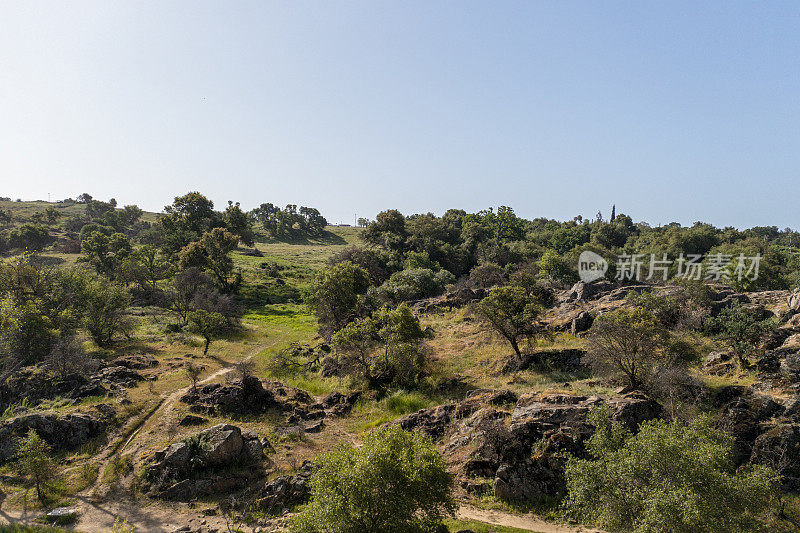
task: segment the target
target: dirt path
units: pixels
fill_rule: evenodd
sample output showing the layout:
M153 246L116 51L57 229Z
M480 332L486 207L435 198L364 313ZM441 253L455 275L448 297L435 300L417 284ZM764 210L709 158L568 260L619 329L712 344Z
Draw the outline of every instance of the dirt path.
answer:
M192 511L148 501L145 505L126 499L102 502L103 474L114 459L126 451L136 454L142 447L145 440L140 437L151 435L157 431L165 431L173 410L179 399L189 391L191 387L186 387L175 391L164 397L146 414L135 423L135 428L122 445L116 443L110 447L102 459L95 482L88 488L76 495L77 503L76 507L80 509L80 519L74 527L76 531L89 533L109 531L117 517L124 519L138 531L159 532L173 531L177 527L190 523L196 526L220 527L225 523L218 518L199 518L197 510ZM28 511L24 509L4 509L0 500L0 522L31 524L35 523L35 519L41 516L41 511ZM249 360L263 351L279 344L291 332L287 331L272 342L259 344L249 351L243 360ZM233 366L226 366L217 370L197 383L207 384L233 371Z
M457 518L464 520L473 520L489 524L508 527L512 527L538 533L603 533L599 530L577 526L557 524L545 521L538 517L530 514L522 515L517 515L495 510L489 510L481 509L467 505L461 505L456 514Z

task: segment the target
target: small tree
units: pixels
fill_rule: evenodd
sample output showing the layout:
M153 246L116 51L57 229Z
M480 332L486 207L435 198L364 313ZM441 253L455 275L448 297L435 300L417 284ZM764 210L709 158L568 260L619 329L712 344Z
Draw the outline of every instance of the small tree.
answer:
M742 368L748 368L750 364L747 358L757 350L757 346L767 332L775 329L776 325L772 319L763 319L757 311L748 309L737 302L722 310L717 316L706 320L706 327L709 332L717 334L731 346Z
M638 434L633 436L618 422L610 422L607 411L601 408L590 413L589 420L597 427L587 446L593 459L568 459L565 472L568 494L563 504L569 516L583 523L597 525L611 531L659 531L690 532L767 531L765 521L769 519L777 501L776 483L779 478L775 472L763 466L753 466L737 471L731 461L732 438L713 428L706 417L695 418L687 425L677 420L669 422L658 420L643 423Z
M28 434L18 442L18 450L19 468L21 473L31 478L36 488L37 497L42 504L46 504L45 490L50 482L55 479L57 472L57 468L55 464L49 456L50 448L39 436L33 429L29 429Z
M213 339L217 337L227 328L228 324L225 318L222 314L215 312L211 312L201 309L189 312L190 330L204 337L205 343L203 354L207 354L209 346Z
M190 361L186 364L185 368L185 372L187 376L191 380L192 384L192 390L196 392L197 388L197 384L205 368Z
M543 332L543 327L536 321L543 310L541 299L524 288L517 286L504 286L495 289L485 298L474 306L474 312L481 318L492 326L494 330L505 338L511 345L515 353L518 357L522 355L519 342L524 339L533 337Z
M386 307L374 313L372 317L354 320L334 335L333 343L344 371L352 377L366 382L368 387L375 388L393 382L399 386L414 387L427 369L427 360L425 348L422 344L425 334L421 328L418 320L404 304L395 309Z
M362 268L348 261L344 261L329 268L323 269L317 275L312 286L309 301L317 316L321 333L329 339L332 334L341 329L349 322L358 316L363 297L370 285L370 279L368 273Z
M124 314L130 302L130 298L126 290L121 286L98 277L89 277L83 284L81 289L82 303L85 310L85 327L98 346L105 347L110 344L115 334L129 331L130 326Z
M311 478L311 501L293 521L293 530L303 532L358 533L427 532L441 526L442 519L454 512L455 507L451 492L453 481L439 452L428 439L416 432L405 432L397 426L374 431L366 436L360 448L343 445L317 458Z
M586 359L594 371L601 375L612 377L621 374L626 378L630 387L635 389L641 386L656 364L667 360L668 356L664 348L668 335L659 322L651 313L639 308L631 310L621 309L602 314L594 322L588 334L588 347Z

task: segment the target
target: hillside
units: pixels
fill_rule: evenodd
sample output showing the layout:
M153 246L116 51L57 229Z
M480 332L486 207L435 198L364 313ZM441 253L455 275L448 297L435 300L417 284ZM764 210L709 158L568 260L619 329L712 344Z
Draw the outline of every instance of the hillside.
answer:
M745 233L729 242L719 229L706 249L763 246L771 278L755 284L640 282L633 280L577 281L572 259L583 246L605 252L662 242L682 247L706 227L662 230L598 221L592 226L513 219L521 227L518 234L481 237L477 214L458 215L462 230L475 222L476 230L446 234L454 215L402 218L404 230L375 231L391 214L364 228L326 226L321 233L288 239L270 235L265 224L252 222L253 244L207 237L235 231L234 217L207 210L212 222L172 253L152 234L173 232L157 213L144 213L113 230L68 227L67 220L87 217L86 205L57 206L43 202L0 202L12 217L5 230L44 224L51 239L31 256L14 247L7 249L2 274L4 297L15 310L37 305L57 338L71 334L69 347L57 343L40 359L6 356L0 385L0 520L37 525L48 509L70 508L62 526L77 531L156 531L282 530L309 499L308 485L319 457L343 444L360 446L373 429L396 425L425 435L435 445L453 479L457 514L446 521L449 531L588 531L562 513L567 455L588 459L587 444L597 430L591 414L601 408L632 435L656 419L680 424L707 415L732 441L731 473L753 465L767 465L780 476L779 511L755 517L774 531L792 531L800 516L796 492L800 472L795 454L800 441L797 403L800 294L793 285L797 265L780 231L763 240ZM603 318L640 310L657 332L659 361L647 360L653 373L634 387L624 374L591 362ZM58 471L41 502L15 446L31 429L45 441ZM92 332L92 324L109 318L79 304L117 286L124 303L112 320L116 328L105 340ZM379 324L358 347L372 358L395 352L401 363L359 370L353 347L336 334L373 321ZM506 312L522 299L518 352L480 307L504 295L499 311ZM125 262L138 253L164 265L153 279ZM725 328L734 319L758 329L756 336L733 343ZM615 232L634 238L608 250L588 235L599 232L611 247ZM384 333L395 320L405 321L395 334L418 331L401 342ZM342 281L325 301L320 287L343 272ZM64 314L65 302L88 317L80 324ZM50 206L64 213L49 223L36 217ZM350 315L334 314L353 295ZM222 328L207 326L211 314L226 322ZM573 243L567 236L586 231L586 240ZM183 286L203 285L182 300Z

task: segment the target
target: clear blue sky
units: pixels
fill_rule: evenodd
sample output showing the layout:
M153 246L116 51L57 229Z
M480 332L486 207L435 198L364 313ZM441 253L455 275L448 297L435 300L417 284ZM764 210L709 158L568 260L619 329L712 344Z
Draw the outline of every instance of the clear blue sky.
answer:
M33 199L73 197L81 192L157 210L188 190L200 190L222 207L231 198L249 209L263 202L316 206L333 222L347 222L392 207L407 213L511 205L521 216L566 219L616 210L652 223L708 221L718 225L800 227L800 4L796 2L663 2L285 1L128 1L0 1L0 195Z

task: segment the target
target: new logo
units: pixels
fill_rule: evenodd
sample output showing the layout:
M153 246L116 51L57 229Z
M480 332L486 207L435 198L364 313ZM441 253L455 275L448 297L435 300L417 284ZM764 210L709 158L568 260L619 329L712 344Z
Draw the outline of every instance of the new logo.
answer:
M579 260L578 271L580 279L586 283L594 281L603 277L608 269L608 262L600 255L588 250L587 250L580 253Z

